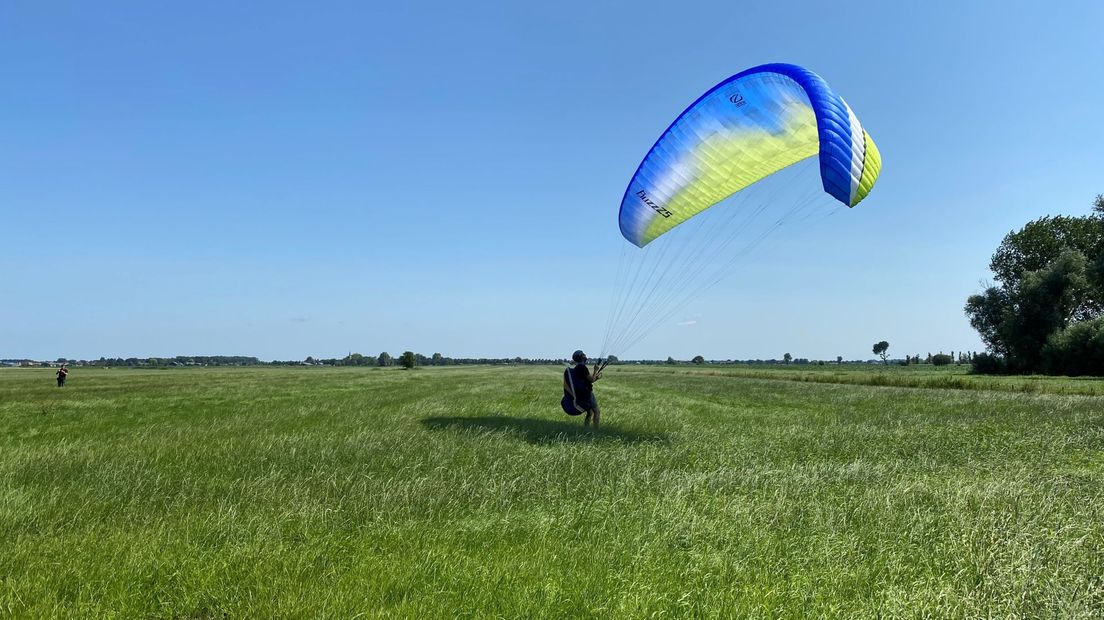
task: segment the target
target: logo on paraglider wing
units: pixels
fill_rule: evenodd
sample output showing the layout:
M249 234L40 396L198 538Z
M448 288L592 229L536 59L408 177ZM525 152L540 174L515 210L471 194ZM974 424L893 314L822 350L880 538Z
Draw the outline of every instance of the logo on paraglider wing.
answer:
M738 92L733 94L729 97L729 101L737 107L742 107L747 103L743 96Z
M643 190L640 190L635 193L645 204L665 218L671 217L672 213L651 200Z

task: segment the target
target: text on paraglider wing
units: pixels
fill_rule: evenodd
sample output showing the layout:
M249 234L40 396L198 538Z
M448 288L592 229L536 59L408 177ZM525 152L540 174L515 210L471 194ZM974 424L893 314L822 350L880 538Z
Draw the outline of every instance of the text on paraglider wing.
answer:
M645 204L665 218L671 217L672 213L654 202L648 197L645 191L639 190L636 194Z

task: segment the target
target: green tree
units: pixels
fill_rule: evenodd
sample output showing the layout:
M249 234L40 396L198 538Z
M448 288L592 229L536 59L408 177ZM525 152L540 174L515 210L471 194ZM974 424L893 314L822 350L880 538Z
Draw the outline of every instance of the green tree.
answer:
M1086 308L1086 301L1090 296L1089 268L1085 257L1076 249L1067 249L1044 267L1021 275L1013 287L990 287L980 294L971 296L967 301L966 312L971 323L991 351L1007 358L1009 370L1019 372L1039 371L1043 358L1043 348L1052 335L1091 313Z
M1099 216L1104 215L1104 208L1098 197L1094 205L1095 215L1079 217L1064 216L1044 217L1029 223L1020 230L1006 235L991 259L990 267L1001 286L1010 291L1016 291L1026 274L1045 268L1064 253L1074 250L1086 257L1097 257L1104 253L1104 223ZM1096 297L1096 311L1099 312L1099 296Z
M670 365L674 365L678 363L674 358L669 356L666 361L666 364Z
M704 364L705 360L703 356L699 355L697 355L692 359L692 363L700 365L700 364Z
M786 352L783 357L784 362L787 364L791 363L792 359L793 359L792 355L788 352Z
M416 363L416 359L415 354L411 351L405 351L400 358L400 362L404 369L411 369L415 367Z
M377 358L377 365L381 367L391 366L393 363L393 359L388 352L381 352Z
M976 373L996 368L1014 372L1056 371L1070 372L1074 370L1061 352L1079 350L1086 354L1085 365L1091 365L1091 353L1084 343L1092 341L1091 328L1085 328L1064 339L1060 333L1080 323L1104 316L1104 195L1097 194L1093 202L1091 216L1060 216L1040 218L1005 236L989 264L998 283L968 298L965 308L967 316L987 347L997 358L968 355Z
M438 352L433 354L431 360L432 365L436 366L443 365L443 358L442 354Z
M1086 276L1091 286L1084 289L1074 311L1073 320L1077 321L1097 317L1104 311L1104 195L1097 195L1092 204L1093 216L1046 216L1030 222L1021 229L1006 235L992 257L990 264L999 288L1008 297L1014 296L1028 275L1047 268L1055 261L1073 251L1082 255L1086 260Z
M886 341L879 341L873 345L873 353L879 356L885 365L888 365L888 353L889 343Z

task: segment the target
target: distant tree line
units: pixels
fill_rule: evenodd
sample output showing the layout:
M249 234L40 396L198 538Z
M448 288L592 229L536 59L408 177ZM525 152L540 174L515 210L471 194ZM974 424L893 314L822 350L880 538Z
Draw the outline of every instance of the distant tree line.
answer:
M251 366L265 363L253 356L174 356L176 357L122 358L111 358L101 357L96 360L71 360L64 358L58 358L55 363L88 366L124 367L161 366Z
M564 363L567 359L535 358L536 359L518 357L506 358L456 358L444 356L440 353L435 353L428 357L422 354L410 351L406 351L396 359L387 352L383 352L375 356L365 356L359 353L352 353L343 358L337 359L316 359L309 357L303 362L289 362L293 364L322 365L331 366L367 366L388 367L397 365L406 367L425 366L484 365L543 365Z
M352 353L342 358L317 358L309 356L303 360L283 360L263 361L251 356L190 356L133 358L103 358L91 360L60 358L52 361L33 360L24 358L14 359L0 359L0 365L15 366L59 365L109 367L190 367L295 366L345 366L382 367L401 366L413 362L413 366L508 365L561 365L570 362L565 358L526 358L520 357L482 358L452 358L436 353L430 356L407 351L396 358L385 352L375 356L367 356L357 353ZM791 364L798 365L823 365L827 363L850 364L866 364L871 360L845 360L839 355L833 363L805 358L773 359L738 359L708 360L699 355L687 361L676 360L672 356L665 359L648 359L620 360L612 356L611 364L633 364L656 365L666 364L759 365Z
M977 354L976 352L971 352L961 351L956 354L953 350L950 354L946 354L941 351L935 354L929 353L923 359L919 354L913 355L906 355L904 359L897 362L903 366L923 364L930 364L938 366L956 364L971 363Z
M406 350L396 358L386 351L373 356L353 352L341 358L317 358L309 356L302 360L275 360L267 362L252 356L185 356L137 358L112 358L102 357L96 360L58 358L52 361L38 361L27 359L0 359L0 365L15 366L60 365L106 367L199 367L284 366L385 367L400 366L408 368L427 366L494 365L560 365L568 363L567 358L483 357L478 358L448 357L436 352L429 356ZM842 356L836 356L835 360L814 360L785 353L781 359L740 359L708 360L699 354L687 361L677 360L673 357L658 359L619 360L616 356L609 356L611 364L679 365L684 364L705 365L772 365L781 364L804 365L847 364L867 364L874 360L844 360ZM941 352L934 355L929 352L922 362L920 355L908 356L898 362L903 365L925 363L939 365L956 361L969 363L977 353L962 352L946 355ZM883 340L879 344L889 345Z
M774 359L754 359L740 360L736 359L720 360L706 360L700 355L693 357L689 363L696 364L708 364L759 365L788 364L798 365L857 364L867 364L877 361L872 359L854 360L844 360L843 356L836 356L835 360L811 360L807 358L796 358L788 352L783 355L782 360ZM888 341L879 341L873 345L872 351L885 366L891 361L903 366L923 363L937 365L944 365L954 363L969 363L976 353L959 352L956 359L954 350L949 355L941 352L933 356L930 352L922 361L919 355L907 355L901 360L891 360L888 353L889 345ZM672 357L668 357L665 363L657 360L643 360L637 363L648 363L652 364L663 363L670 365L684 363L676 360Z
M772 358L766 359L757 358L753 359L706 359L699 354L687 361L677 360L671 356L665 360L649 359L627 360L619 362L620 364L671 365L681 365L686 364L701 365L705 364L714 365L784 365L788 364L797 365L824 365L828 363L849 364L867 364L870 360L843 360L842 356L837 356L837 361L831 361L802 358L794 358L791 354L788 358L776 359Z
M170 367L269 366L360 366L379 367L402 366L501 365L544 365L565 363L567 359L507 357L499 358L459 358L445 357L440 352L427 356L407 350L397 358L386 352L373 356L366 356L359 353L351 353L342 358L316 358L310 355L303 360L275 360L267 362L253 356L197 356L108 358L104 357L94 360L59 358L49 361L25 359L2 359L0 364L12 366L69 364L75 366L130 367Z

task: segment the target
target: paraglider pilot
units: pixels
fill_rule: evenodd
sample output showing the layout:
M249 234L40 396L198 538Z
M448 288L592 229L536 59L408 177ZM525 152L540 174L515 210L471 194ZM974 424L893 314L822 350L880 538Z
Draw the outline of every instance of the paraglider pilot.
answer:
M600 423L600 410L593 391L593 384L601 378L602 367L596 366L593 372L587 367L587 357L582 350L576 350L572 356L573 366L564 371L564 396L561 402L562 408L570 415L577 415L585 413L584 426L590 426L593 421L593 428L597 429Z

